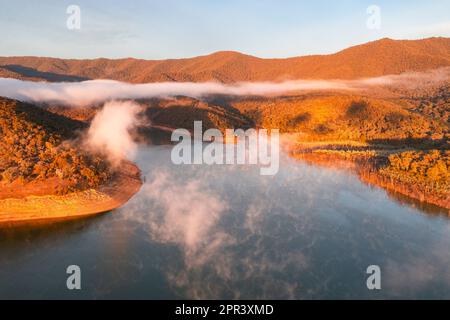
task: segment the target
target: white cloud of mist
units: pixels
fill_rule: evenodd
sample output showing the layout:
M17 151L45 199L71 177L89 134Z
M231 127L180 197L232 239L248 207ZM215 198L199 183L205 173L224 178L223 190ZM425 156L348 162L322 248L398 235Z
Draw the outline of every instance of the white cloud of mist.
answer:
M136 84L125 83L111 80L95 80L72 83L54 83L23 81L14 79L0 78L0 95L22 101L61 104L71 106L85 106L97 104L116 99L136 99L160 97L170 97L182 95L197 98L204 96L217 94L243 96L252 95L281 95L290 92L295 92L333 90L359 90L379 86L398 86L403 85L418 87L443 81L450 78L450 68L443 68L420 73L419 72L355 80L300 80L280 82L245 82L228 85L214 82L199 83L183 82L171 82Z
M138 114L141 109L140 105L131 101L112 101L106 103L101 111L97 113L92 122L90 127L85 136L84 143L87 148L92 151L101 153L106 155L111 163L117 167L123 159L133 159L137 149L137 145L134 141L130 131L139 123Z
M185 185L179 185L171 182L172 178L164 173L157 173L151 180L152 182L144 187L144 191L147 197L160 202L163 207L164 215L159 219L155 219L155 224L152 226L156 236L163 242L172 242L181 244L190 251L195 251L201 246L205 244L205 238L211 233L211 229L215 226L221 215L226 208L226 204L219 198L213 195L203 191L199 182L195 180L190 181Z
M297 90L303 91L332 89L341 90L349 90L348 86L344 83L325 81L291 81L280 83L242 83L231 85L211 82L203 83L184 83L172 82L137 84L132 84L109 80L95 80L73 83L57 83L33 82L2 78L0 82L0 96L3 96L23 101L34 102L54 103L72 106L86 106L114 99L136 99L160 97L187 96L195 98L213 94L236 95L275 95Z
M154 147L139 148L136 159L147 179L140 192L124 207L118 210L112 217L122 230L129 226L130 244L137 233L152 244L161 244L164 249L148 253L162 271L171 289L180 296L195 299L296 299L373 297L373 293L365 289L365 278L347 276L351 274L362 275L369 264L378 263L383 269L383 298L402 298L417 297L412 289L416 288L419 293L433 286L439 281L447 286L449 275L447 271L449 256L446 252L450 239L442 236L448 234L448 229L437 228L431 242L421 237L411 239L409 248L404 246L403 232L422 230L426 216L405 223L404 217L413 213L406 207L398 206L398 216L385 215L385 192L376 192L346 172L305 165L283 155L284 165L276 177L261 177L257 169L235 166L185 166L181 169L167 161L170 156L170 147ZM367 204L369 198L374 204L362 212L361 205ZM435 267L424 266L421 260L436 263ZM342 284L345 280L349 289L342 293ZM378 257L376 262L369 260L374 256ZM385 247L395 248L386 253ZM395 257L393 264L388 260ZM107 225L106 230L114 229Z
M190 179L184 184L177 183L174 175L165 170L155 171L141 189L140 193L129 206L132 212L140 213L137 219L144 218L142 224L147 226L150 236L158 242L178 245L184 249L187 268L191 268L207 263L212 256L223 246L232 242L228 234L218 229L218 224L228 208L226 202L219 196L206 191L203 179ZM147 216L143 216L142 212L147 212ZM129 211L125 214L130 215Z
M249 197L250 202L260 203L265 208L251 213L239 213L229 197L213 186L218 173L216 169L234 177L241 174L236 167L209 169L194 167L188 167L180 173L172 171L168 165L153 167L152 163L162 161L167 158L153 158L159 152L155 149L147 149L148 153L139 160L147 163L142 165L144 174L148 170L146 182L137 196L117 213L117 219L136 222L154 242L179 248L182 254L183 263L181 269L178 263L169 264L164 271L169 282L173 289L187 292L188 296L195 299L218 298L228 294L234 299L247 297L248 291L238 289L240 282L255 278L260 279L255 285L259 290L257 298L273 297L291 299L295 298L298 285L272 275L295 269L299 272L308 268L308 259L300 252L285 252L277 250L277 246L268 250L263 241L256 241L248 251L237 250L248 242L252 242L255 236L265 237L263 229L269 205L273 199L260 199L257 194ZM231 217L241 216L242 221L238 224L242 231L238 233L233 232L235 227L226 222ZM255 169L254 176L258 181L264 180ZM252 215L251 222L244 218L248 215ZM273 225L273 230L278 229L281 225ZM205 285L205 283L214 283L217 285Z
M138 114L141 109L137 103L130 101L122 102L114 100L153 98L158 97L167 98L181 95L197 98L204 96L217 94L241 96L254 95L260 96L269 95L275 96L293 92L322 91L329 90L362 90L387 86L392 87L410 88L414 89L450 80L450 68L441 68L421 73L417 72L356 80L302 80L279 82L243 82L230 85L212 82L202 83L181 83L175 82L132 84L109 80L96 80L72 83L59 83L35 82L4 78L0 78L0 96L36 103L52 103L75 107L99 105L105 103L103 109L95 116L88 131L85 136L85 145L92 151L105 153L113 165L118 165L122 159L132 160L137 146L130 133L139 123Z
M401 87L409 89L414 89L421 88L427 86L431 86L445 82L448 82L450 79L450 67L446 67L424 72L411 72L405 73L398 75L391 75L379 77L363 79L359 81L359 86L363 88L367 86L371 87L376 86Z

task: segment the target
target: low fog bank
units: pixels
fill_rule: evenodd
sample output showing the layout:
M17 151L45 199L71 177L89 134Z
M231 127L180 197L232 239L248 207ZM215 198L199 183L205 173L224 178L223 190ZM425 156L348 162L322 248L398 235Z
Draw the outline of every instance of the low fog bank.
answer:
M302 80L279 82L245 82L233 84L225 84L212 82L202 83L193 83L189 82L181 83L175 82L132 84L109 80L96 80L73 83L59 83L35 82L4 78L0 78L0 96L11 98L31 103L57 104L72 107L103 107L95 116L88 130L83 136L83 144L90 151L104 154L115 167L124 159L133 160L137 144L133 141L132 133L143 121L138 117L143 107L133 101L117 101L150 98L169 98L179 96L186 96L196 98L213 95L248 96L275 96L295 92L322 91L330 90L345 91L362 91L374 88L381 88L420 89L448 82L450 78L450 68L442 68L425 72L417 72L355 80Z
M172 82L133 84L109 80L95 80L73 83L54 83L25 81L0 77L0 96L28 102L41 103L55 103L70 106L86 106L103 103L110 100L121 99L167 98L177 96L186 96L196 98L211 95L250 96L281 95L291 92L320 91L329 90L346 91L361 90L384 86L397 87L404 87L412 89L430 85L434 85L450 79L450 68L442 68L425 72L417 72L355 80L300 80L280 82L244 82L233 84L225 84L214 82L199 83L185 82Z
M384 86L396 88L404 88L412 90L427 87L431 87L448 83L450 80L450 67L441 68L427 71L423 72L409 72L398 75L392 75L370 78L363 79L359 81L362 87L366 86L370 87L377 86Z

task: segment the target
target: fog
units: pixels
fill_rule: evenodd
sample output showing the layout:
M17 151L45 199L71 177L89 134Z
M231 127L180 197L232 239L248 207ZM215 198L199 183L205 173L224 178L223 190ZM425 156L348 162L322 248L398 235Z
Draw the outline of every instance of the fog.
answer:
M383 269L383 297L404 297L429 290L438 282L446 289L450 284L450 275L446 268L450 257L445 248L449 244L448 223L437 220L430 239L417 230L423 230L423 223L431 223L425 215L415 215L415 209L390 201L385 192L365 185L356 177L344 171L321 168L298 162L282 152L282 164L279 175L271 177L259 175L257 167L241 166L177 166L170 163L170 147L140 147L136 159L146 180L140 192L125 206L116 212L113 225L134 225L131 236L141 230L150 243L176 249L181 260L173 261L173 255L167 256L164 274L171 287L182 295L195 299L222 298L238 299L242 298L273 299L371 297L371 293L365 286L367 266L376 263ZM403 233L414 231L405 246ZM342 291L342 283L353 289Z
M95 80L80 82L54 83L25 81L0 77L0 96L7 97L33 103L57 104L72 107L104 106L94 118L88 131L84 136L85 146L90 150L94 150L105 154L113 165L119 164L122 159L133 160L136 146L130 133L139 123L138 115L141 108L136 102L130 101L126 102L117 100L129 100L149 98L168 98L178 96L187 96L195 98L199 98L210 95L255 96L275 96L295 92L303 92L333 90L344 91L362 91L367 89L383 87L409 89L423 88L447 81L450 77L450 68L442 68L425 72L412 72L403 74L353 80L300 80L280 82L244 82L233 84L226 84L215 82L198 83L186 82L182 83L172 82L133 84L109 80Z
M137 146L130 132L139 124L138 114L141 109L140 105L131 101L112 101L106 103L101 111L97 113L83 139L85 147L89 150L98 153L104 154L113 166L118 166L123 159L133 160L136 152Z
M369 88L384 86L406 86L412 88L435 84L450 79L450 68L442 68L425 72L415 72L403 74L353 80L300 80L280 82L242 82L234 84L226 84L215 82L196 83L190 82L170 82L133 84L109 80L93 80L81 82L59 83L35 82L4 78L0 78L0 96L36 103L52 103L70 106L86 106L95 105L116 99L137 99L161 97L187 96L195 98L211 95L224 95L243 96L254 95L259 96L270 95L275 96L293 92L318 91L329 90L348 91L363 90Z

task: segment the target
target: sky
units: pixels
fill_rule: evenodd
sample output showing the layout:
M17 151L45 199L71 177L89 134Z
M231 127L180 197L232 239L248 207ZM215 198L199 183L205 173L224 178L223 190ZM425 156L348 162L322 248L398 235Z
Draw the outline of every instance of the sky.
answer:
M305 55L333 53L348 47L386 37L397 39L417 39L435 36L450 37L450 0L308 0L130 0L126 1L114 0L39 0L0 0L0 56L45 56L65 58L120 58L131 57L147 59L160 59L190 57L209 54L217 51L230 50L265 58L280 58ZM66 13L69 5L76 5L80 10L80 28L67 28L67 20L74 22L72 13ZM368 12L368 8L374 5L380 10Z

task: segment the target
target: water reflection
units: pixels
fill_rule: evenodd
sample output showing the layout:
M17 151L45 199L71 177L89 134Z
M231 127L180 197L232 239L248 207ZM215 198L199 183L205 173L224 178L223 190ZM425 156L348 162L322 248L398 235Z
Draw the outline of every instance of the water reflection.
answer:
M420 210L392 201L384 190L369 187L347 172L316 167L283 157L279 174L273 177L259 175L259 168L246 166L174 166L170 164L170 150L167 146L142 149L138 161L147 180L139 194L124 207L111 214L92 219L60 223L52 226L0 231L0 297L101 298L274 298L278 299L323 298L450 298L450 274L449 270L450 222L443 217L422 215ZM84 288L80 293L68 293L65 289L65 267L69 264L78 264L82 267ZM374 263L382 268L382 291L376 292L367 290L365 269Z
M407 196L395 191L387 190L386 192L389 197L395 201L396 201L403 205L407 205L418 209L426 214L446 217L450 219L450 214L449 210L442 207L436 205L423 202L413 198Z

